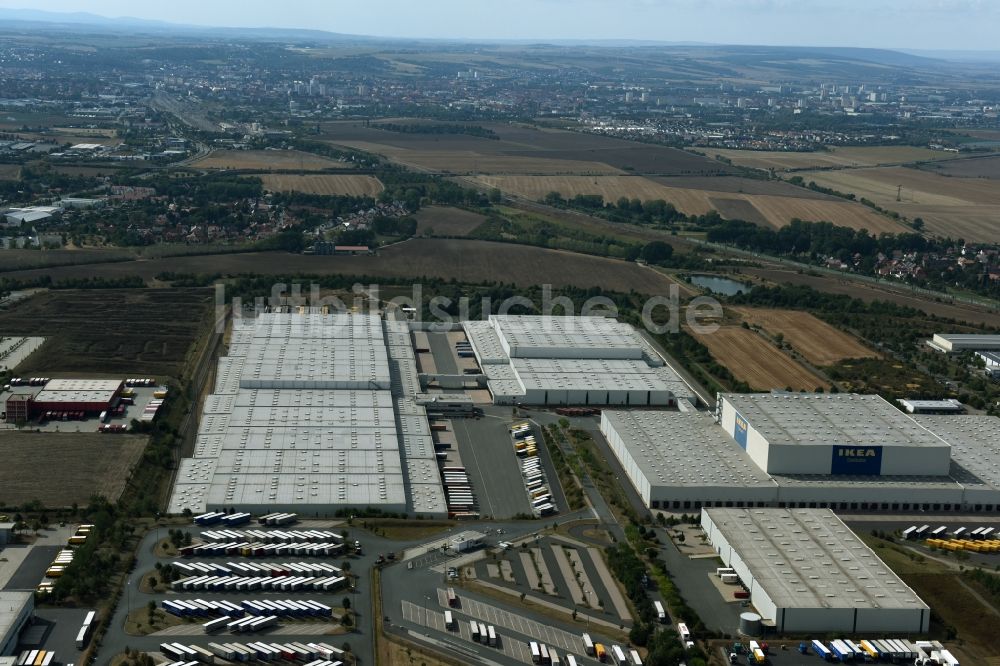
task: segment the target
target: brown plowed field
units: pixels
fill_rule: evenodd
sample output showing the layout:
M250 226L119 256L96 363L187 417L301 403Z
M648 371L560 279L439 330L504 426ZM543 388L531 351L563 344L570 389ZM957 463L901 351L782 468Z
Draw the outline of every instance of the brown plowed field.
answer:
M758 334L738 326L722 326L716 332L709 334L694 334L699 341L706 346L718 362L726 367L739 379L757 390L786 389L813 391L818 387L829 388L829 384L821 380Z
M634 142L591 133L539 128L513 124L474 123L494 133L494 138L457 134L399 133L353 121L323 123L321 140L382 155L393 161L419 169L456 174L620 174L627 170L638 174L677 175L709 175L735 173L733 168L718 161L677 149ZM406 125L456 125L451 123L405 119L385 120Z
M418 223L417 229L418 235L430 235L428 231L437 236L466 236L486 220L485 216L458 208L438 206L425 206L414 216Z
M761 326L771 337L780 333L786 342L805 357L811 364L818 366L828 366L845 359L872 357L878 356L875 352L867 348L851 336L837 329L807 312L791 310L753 308L733 308L748 324Z
M835 167L861 167L931 160L946 160L955 158L955 154L918 147L904 146L874 146L870 147L846 147L832 148L827 152L805 152L761 151L726 149L705 149L706 153L712 156L719 155L730 160L736 165L754 168L783 170L792 169Z
M292 150L233 151L229 150L217 150L191 164L195 167L209 169L262 170L286 170L317 171L334 168L351 168L351 164L340 162L313 154Z
M3 493L3 501L8 506L20 505L37 499L47 508L70 507L74 502L85 507L93 495L102 495L114 503L121 496L132 470L139 460L148 438L140 435L89 433L38 433L5 431L2 436L3 462L0 466L0 487ZM43 464L39 461L57 462L59 464Z
M549 283L555 286L600 287L612 291L666 294L671 281L661 273L626 261L514 244L462 239L415 239L387 247L374 256L312 256L273 252L188 256L81 266L70 266L8 272L4 277L23 278L49 275L56 281L70 277L116 277L137 275L150 282L161 272L234 275L282 275L302 274L413 278L417 282L421 276L455 279L460 282L502 282L519 286L528 286ZM4 330L4 319L0 315L0 330Z
M287 192L292 191L318 195L376 196L384 189L381 182L373 176L365 175L313 174L302 175L293 174L265 174L260 177L266 190L277 192Z

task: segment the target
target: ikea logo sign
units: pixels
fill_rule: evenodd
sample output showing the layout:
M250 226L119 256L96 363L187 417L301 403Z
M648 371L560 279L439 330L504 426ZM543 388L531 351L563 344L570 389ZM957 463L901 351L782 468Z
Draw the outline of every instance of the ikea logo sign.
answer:
M831 470L831 474L870 475L881 475L882 447L878 446L872 447L833 447Z
M748 422L737 412L735 416L734 440L745 450L747 448Z
M869 448L865 449L861 448L856 449L848 448L839 448L837 454L841 457L862 458L877 457L878 455L877 451L873 448Z

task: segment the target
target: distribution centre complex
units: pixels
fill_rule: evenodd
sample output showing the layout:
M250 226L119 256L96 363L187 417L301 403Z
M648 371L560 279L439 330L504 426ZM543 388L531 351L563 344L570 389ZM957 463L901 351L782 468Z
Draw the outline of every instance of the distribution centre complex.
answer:
M703 508L700 522L713 548L726 566L732 568L749 591L751 603L769 625L780 633L832 632L919 633L929 630L930 608L894 573L830 509L772 509Z
M560 317L516 315L492 315L485 321L466 321L461 323L486 379L494 404L665 406L675 405L678 398L693 399L692 391L630 324L599 316Z
M988 512L1000 509L1000 419L990 416L908 416L879 397L848 394L813 394L776 392L764 394L719 394L716 414L691 411L602 411L600 428L621 465L648 508L687 509L754 506L831 508L841 510Z
M253 319L235 319L228 356L220 358L214 393L206 399L193 457L181 461L169 506L170 513L214 511L228 509L258 513L292 511L304 516L331 516L340 510L374 508L387 512L443 517L447 509L425 408L415 401L421 391L407 322L365 314L305 313L264 313Z

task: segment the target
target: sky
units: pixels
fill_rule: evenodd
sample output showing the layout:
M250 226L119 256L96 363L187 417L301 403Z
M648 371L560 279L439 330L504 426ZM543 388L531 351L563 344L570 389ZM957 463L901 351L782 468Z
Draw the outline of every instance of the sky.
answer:
M0 0L0 8L27 8L51 11L83 11L112 17L127 16L189 24L234 27L292 27L377 36L482 40L492 39L566 40L627 39L684 42L970 50L1000 50L1000 0L283 0L176 0L153 2L135 0Z

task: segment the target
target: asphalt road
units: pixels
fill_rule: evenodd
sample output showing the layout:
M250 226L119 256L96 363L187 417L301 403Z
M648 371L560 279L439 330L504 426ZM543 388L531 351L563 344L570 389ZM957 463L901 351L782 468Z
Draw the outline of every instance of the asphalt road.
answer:
M532 510L508 430L509 421L493 416L477 419L466 419L456 418L451 421L456 437L460 455L479 505L480 514L485 518L507 519L519 514L528 514Z
M52 563L62 546L39 546L35 545L5 587L6 590L35 590L44 577L46 571Z
M35 611L34 627L41 625L46 626L45 635L43 641L40 646L30 646L30 650L42 648L48 651L54 651L59 662L66 664L78 663L81 653L76 647L76 637L89 609L40 608Z
M408 602L431 611L442 612L446 609L439 603L437 589L449 587L446 577L425 566L415 566L412 570L401 562L382 569L382 591L383 611L386 618L386 630L429 645L455 657L464 663L499 664L524 664L497 649L469 642L453 631L439 631L403 618L403 601ZM531 612L520 606L514 596L509 602L481 595L462 587L458 591L460 596L478 601L528 619L534 619L547 627L555 627L577 635L587 630L585 624L559 621L547 616L533 617ZM493 523L505 530L502 540L516 540L542 526L537 520L508 523ZM498 631L503 642L504 637L527 641L534 639L508 629ZM523 585L526 579L515 558L510 558L515 564L515 576ZM571 604L568 600L544 597L556 603ZM459 609L456 614L463 623L468 617ZM601 633L591 626L591 633L597 636ZM543 539L539 545L548 550L548 545ZM466 524L464 528L476 529L475 525ZM489 537L494 544L500 537ZM556 569L552 576L559 576ZM554 564L549 564L550 572Z
M429 347L433 356L436 369L439 374L450 375L460 374L454 351L448 339L447 334L441 333L428 332L427 335L429 343Z

